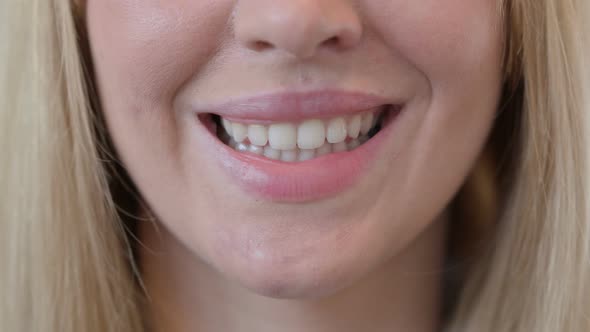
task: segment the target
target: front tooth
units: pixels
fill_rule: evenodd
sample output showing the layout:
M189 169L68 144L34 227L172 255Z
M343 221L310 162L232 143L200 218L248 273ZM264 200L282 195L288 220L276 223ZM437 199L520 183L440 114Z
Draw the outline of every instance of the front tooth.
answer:
M232 123L232 131L234 140L239 143L244 141L247 136L248 130L247 126L244 125L239 123Z
M318 156L322 156L328 154L332 152L332 144L326 142L326 143L319 148L317 149L316 154Z
M301 149L314 149L318 148L322 146L325 140L325 127L323 121L315 119L302 122L298 127L297 132L297 146Z
M332 144L332 151L336 153L337 152L342 152L347 151L348 147L346 142L343 141L338 143Z
M261 147L266 145L268 140L268 131L265 125L249 125L248 128L248 133L247 135L251 143L253 144Z
M230 121L223 118L222 119L222 125L226 132L229 136L233 136L232 129L232 123Z
M361 127L360 132L361 130L361 134L365 135L369 132L373 125L374 116L372 112L370 112L363 115L362 120Z
M281 160L287 162L293 162L297 160L297 151L293 149L294 150L287 150L281 151Z
M294 150L297 146L297 129L295 125L286 123L280 124L273 124L269 127L268 134L268 140L270 145L273 149L284 150Z
M304 161L312 159L315 157L315 149L302 149L304 150L300 150L298 158L299 161Z
M353 116L348 124L348 136L352 138L358 138L361 127L361 116L362 115L358 114Z
M264 149L264 156L270 159L276 160L280 159L281 155L281 151L279 150L273 149L273 148L269 146L265 146Z
M341 117L332 119L328 123L327 128L327 132L326 136L329 143L337 143L341 142L345 140L347 135L347 127L345 119Z

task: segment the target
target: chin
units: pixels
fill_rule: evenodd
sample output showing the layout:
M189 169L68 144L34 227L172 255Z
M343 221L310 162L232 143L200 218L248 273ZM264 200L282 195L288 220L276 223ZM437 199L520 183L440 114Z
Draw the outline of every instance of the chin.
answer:
M209 261L212 262L213 268L222 274L224 278L258 295L280 299L316 299L330 296L349 286L370 272L378 263L376 258L380 257L376 245L371 247L358 228L354 231L347 231L343 242L343 234L336 231L321 234L286 236L270 232L254 237L243 234L228 236L226 232L223 239L217 241ZM363 243L363 251L359 246Z

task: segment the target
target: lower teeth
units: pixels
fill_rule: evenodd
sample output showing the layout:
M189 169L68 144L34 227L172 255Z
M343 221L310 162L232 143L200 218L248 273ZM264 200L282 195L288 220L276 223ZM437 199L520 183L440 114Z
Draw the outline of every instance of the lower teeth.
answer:
M369 136L365 135L358 138L343 142L331 144L326 142L322 147L316 149L308 150L298 148L291 150L280 150L274 149L267 145L267 146L262 147L251 144L246 141L238 143L231 139L225 144L240 152L251 153L258 155L264 156L270 159L288 162L305 161L326 155L332 153L350 151L355 149L369 140Z

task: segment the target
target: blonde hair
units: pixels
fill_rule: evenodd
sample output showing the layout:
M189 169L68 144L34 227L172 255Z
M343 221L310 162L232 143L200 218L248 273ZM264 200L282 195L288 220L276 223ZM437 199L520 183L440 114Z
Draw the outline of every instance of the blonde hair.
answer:
M141 293L134 277L133 257L113 186L119 180L108 164L116 159L108 153L89 68L90 59L84 50L84 30L79 7L65 0L4 0L0 5L3 25L0 31L0 104L0 272L0 330L66 332L142 331ZM489 145L500 143L493 164L502 172L492 175L497 188L498 212L493 227L487 228L486 246L465 275L463 286L446 330L488 332L529 331L544 332L589 330L590 286L589 152L590 75L588 41L590 6L588 0L512 0L503 4L506 32L506 85L502 111ZM463 188L478 186L471 179L483 177L474 175ZM471 222L485 219L482 208Z

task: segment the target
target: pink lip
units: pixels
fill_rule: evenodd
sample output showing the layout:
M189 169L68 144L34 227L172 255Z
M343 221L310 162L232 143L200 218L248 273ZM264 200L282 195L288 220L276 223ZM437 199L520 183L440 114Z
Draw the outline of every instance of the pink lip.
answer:
M256 197L270 201L281 202L299 203L323 199L335 195L352 187L363 175L367 173L379 154L379 150L392 130L395 121L401 112L400 107L395 111L388 111L388 116L381 131L363 145L351 151L334 153L307 161L292 163L273 160L253 154L237 152L220 141L210 130L206 129L200 120L196 120L207 132L206 143L219 166L244 191ZM395 104L391 101L376 96L357 93L341 93L324 91L293 94L267 95L257 98L249 98L209 108L207 112L221 115L226 118L250 120L256 122L267 120L272 122L283 121L293 121L305 118L323 118L335 115L352 113L388 104Z
M244 123L254 122L258 123L283 121L288 122L295 122L303 119L316 118L327 118L342 115L351 114L364 111L388 104L399 104L401 103L373 94L333 90L321 90L291 93L266 94L252 97L248 97L217 104L200 104L193 107L198 113L211 113L219 115L229 120L234 120Z

